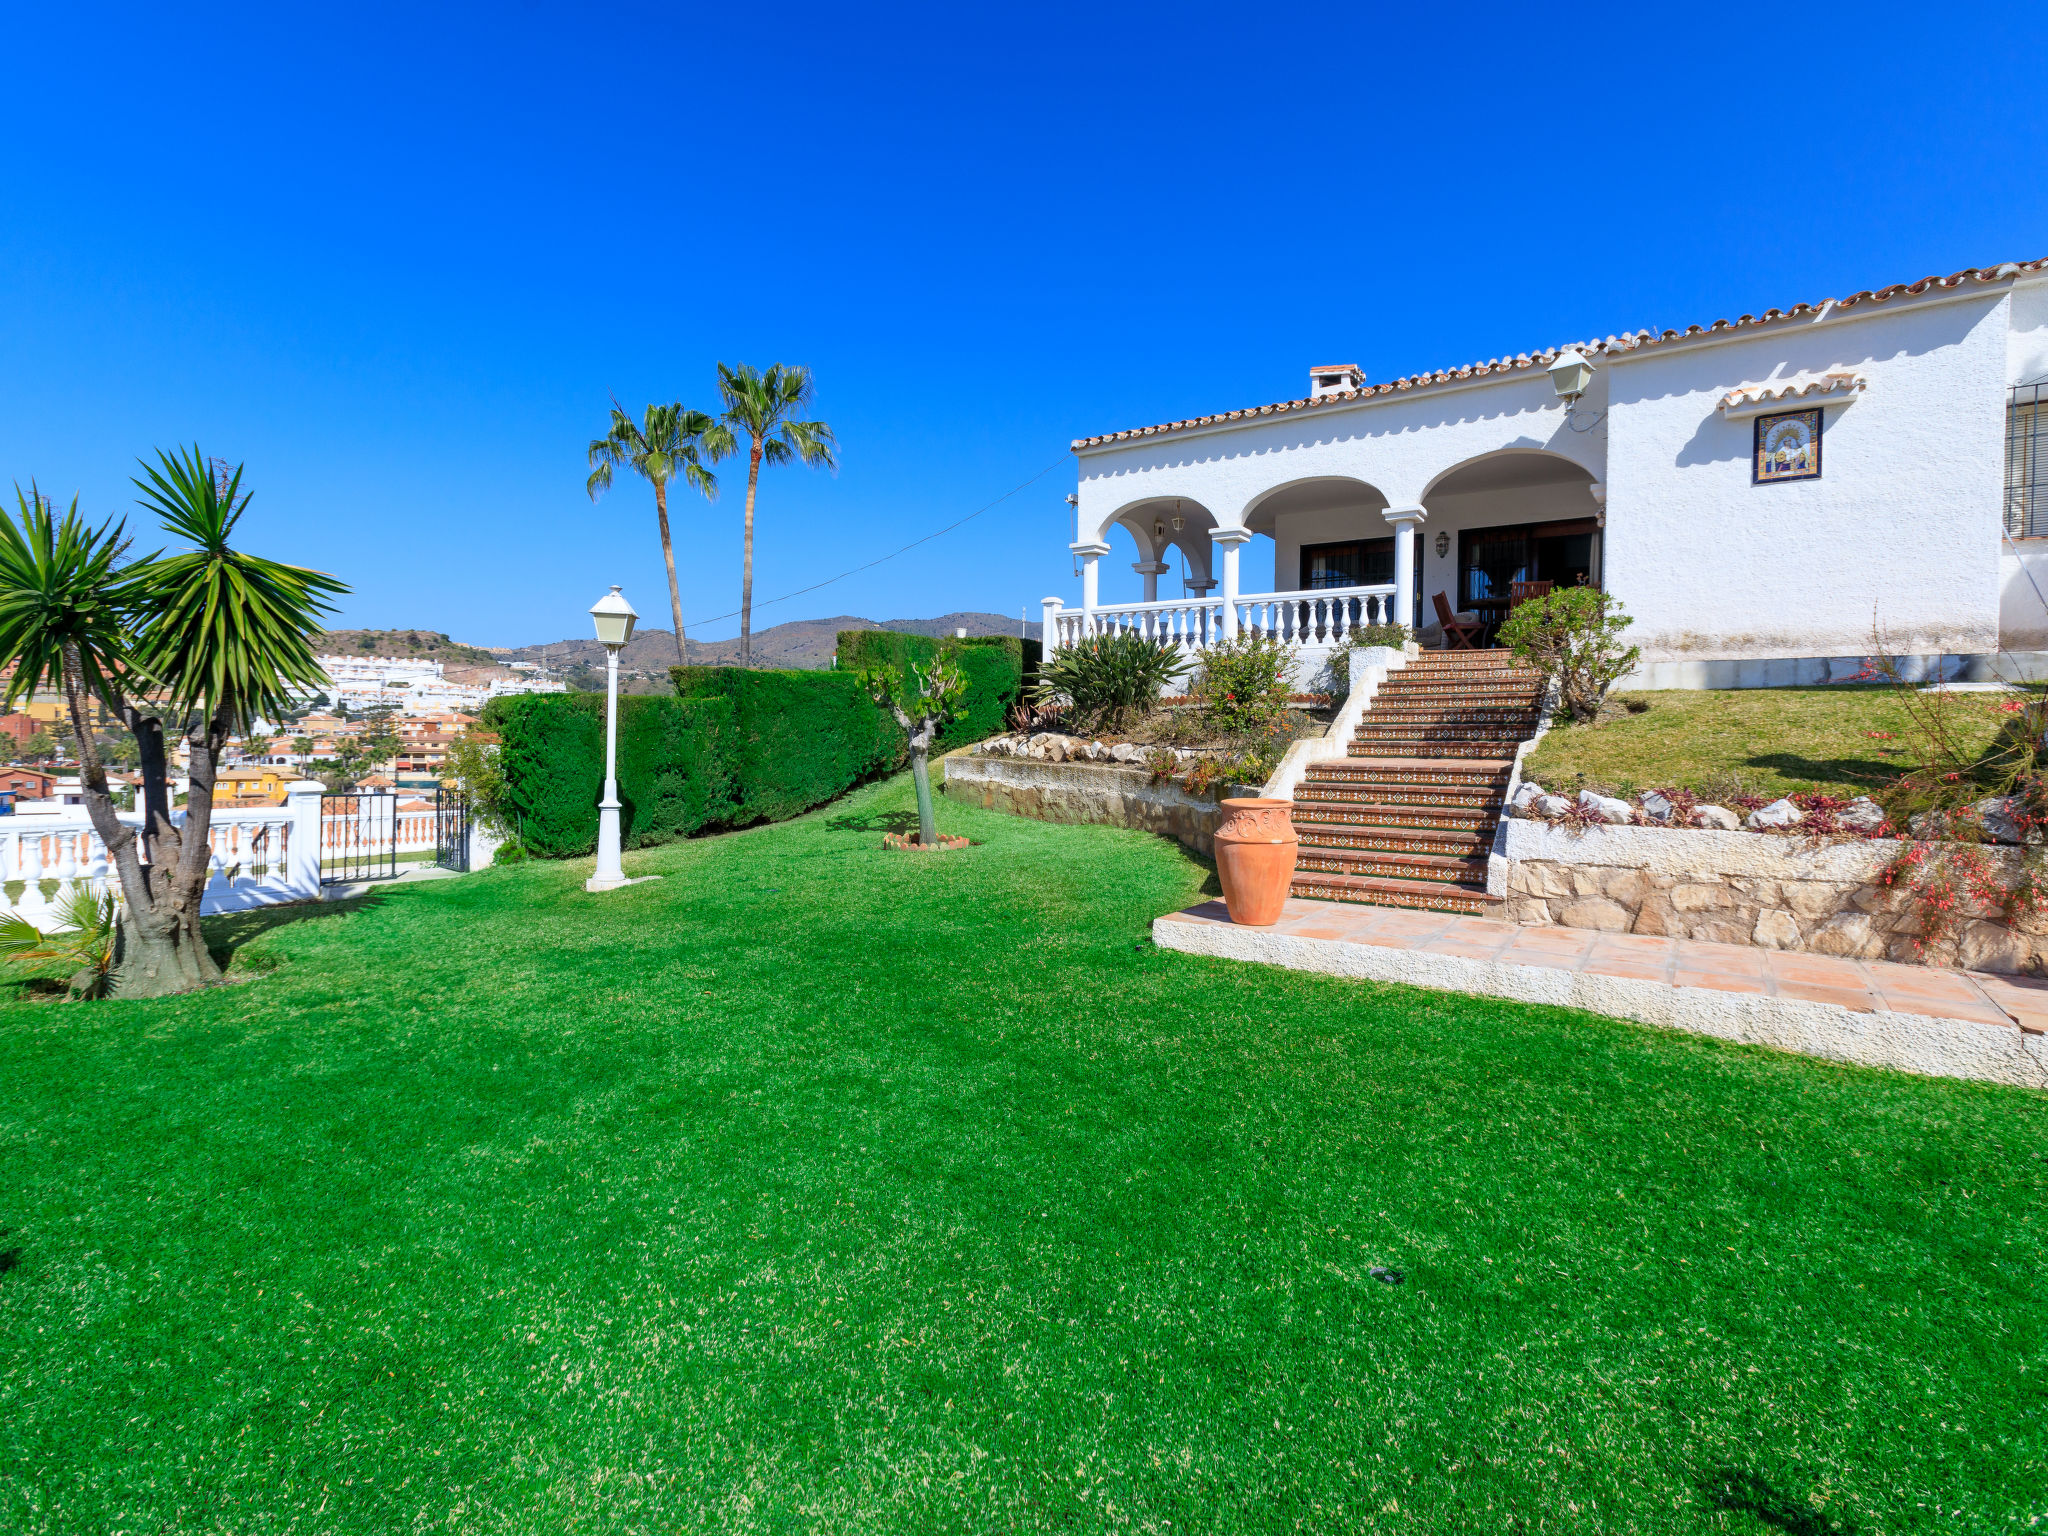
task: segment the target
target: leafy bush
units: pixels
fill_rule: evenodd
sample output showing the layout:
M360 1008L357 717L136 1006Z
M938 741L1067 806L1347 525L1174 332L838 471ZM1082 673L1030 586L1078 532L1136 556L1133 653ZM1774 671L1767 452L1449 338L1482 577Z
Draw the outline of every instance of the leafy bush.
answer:
M1289 672L1292 660L1289 650L1277 639L1258 635L1241 635L1234 640L1219 643L1201 650L1202 672L1193 694L1200 700L1205 722L1216 732L1234 734L1267 731L1288 707L1290 697Z
M734 826L786 819L832 799L865 778L901 765L906 746L894 723L878 710L855 675L842 671L788 671L761 669L678 667L670 670L678 693L686 701L723 700L730 710L730 768L733 800L727 820Z
M980 636L943 641L893 630L843 631L838 636L836 667L840 671L858 675L880 669L904 676L912 667L928 667L943 648L949 649L965 683L965 691L931 749L941 754L1003 732L1007 715L1021 700L1027 677L1039 664L1039 643L1010 636Z
M1150 641L1130 631L1118 630L1086 638L1056 651L1040 668L1034 698L1039 704L1067 704L1074 726L1093 729L1115 729L1133 716L1151 709L1161 692L1188 664L1172 643Z
M603 778L604 696L583 694L519 695L494 700L486 709L483 723L499 737L495 766L503 784L496 812L528 852L560 858L587 853L595 848ZM618 768L623 845L636 848L662 843L732 819L734 735L731 704L721 699L686 701L659 696L629 695L619 698Z
M1403 624L1388 622L1362 626L1353 632L1351 642L1352 646L1381 646L1399 649L1405 646L1412 638L1410 630Z
M1577 723L1594 721L1607 690L1633 667L1640 655L1639 647L1623 645L1620 633L1633 622L1617 599L1593 587L1555 588L1550 594L1518 604L1499 630L1499 642L1537 667L1558 687L1561 710Z

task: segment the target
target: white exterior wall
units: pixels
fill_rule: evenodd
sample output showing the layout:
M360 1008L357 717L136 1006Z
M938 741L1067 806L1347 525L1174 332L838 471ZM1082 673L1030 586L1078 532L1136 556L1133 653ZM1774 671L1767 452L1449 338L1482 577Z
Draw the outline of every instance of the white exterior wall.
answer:
M2015 285L2011 295L2011 332L2008 344L2008 382L2012 384L2048 382L2048 279Z
M1242 527L1254 503L1275 490L1312 478L1351 478L1375 489L1391 506L1422 504L1432 483L1465 462L1510 448L1554 452L1581 464L1596 480L1603 477L1599 434L1574 432L1565 425L1566 410L1540 369L1406 396L1378 397L1357 404L1320 407L1269 419L1193 430L1150 440L1085 450L1080 457L1078 542L1096 542L1122 509L1153 498L1186 498L1213 514L1221 527ZM1583 408L1597 410L1603 369Z
M1628 606L1646 661L1859 655L1870 651L1874 611L1894 652L1976 654L1997 648L2007 332L2007 297L1996 293L1943 302L1889 306L1836 321L1779 328L1735 341L1652 349L1612 361L1606 583ZM1714 406L1723 393L1747 382L1847 366L1868 377L1869 388L1851 404L1825 406L1820 479L1751 485L1752 421L1725 421Z
M1077 542L1098 542L1126 511L1149 527L1155 508L1178 497L1196 530L1271 526L1272 545L1244 552L1241 591L1294 589L1301 544L1392 532L1363 508L1257 516L1265 497L1312 479L1353 480L1359 503L1428 507L1415 542L1422 624L1433 623L1432 594L1456 591L1457 532L1465 528L1604 515L1599 577L1637 620L1629 635L1666 684L1722 686L1807 680L1812 658L1859 658L1870 652L1874 616L1894 652L1967 658L2006 649L2048 650L2048 617L2022 577L2037 557L2001 546L2006 393L2011 383L2048 377L2048 278L1893 299L1803 318L1603 351L1587 397L1570 413L1536 367L1079 450ZM1823 475L1815 480L1752 485L1753 419L1723 417L1718 401L1740 385L1849 368L1868 382L1849 402L1824 405ZM1574 483L1436 496L1430 488L1455 470L1502 452L1547 453L1575 464L1605 495Z

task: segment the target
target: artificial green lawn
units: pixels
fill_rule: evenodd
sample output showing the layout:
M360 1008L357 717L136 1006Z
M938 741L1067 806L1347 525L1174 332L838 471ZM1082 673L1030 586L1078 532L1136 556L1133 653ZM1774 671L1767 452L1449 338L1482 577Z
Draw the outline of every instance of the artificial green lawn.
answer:
M1567 795L1586 787L1627 795L1651 788L1683 787L1717 800L1745 791L1771 798L1808 791L1848 797L1868 794L1918 766L1920 749L1904 708L1891 687L1840 685L1833 687L1654 691L1612 695L1598 724L1554 727L1525 761L1525 775ZM1961 695L1954 700L1960 737L1981 748L1990 746L2000 723L1999 706L2024 695L2010 692ZM1648 708L1629 714L1630 702Z
M237 921L239 985L187 1000L0 1008L0 1519L5 1532L1346 1531L2008 1531L2048 1524L2048 1099L2027 1092L1851 1069L1547 1010L1202 960L1151 948L1149 919L1195 898L1207 873L1163 840L941 807L942 824L985 841L949 856L886 855L877 845L910 804L900 779L794 823L633 855L664 881L587 896L582 865L530 865L393 889L352 909Z

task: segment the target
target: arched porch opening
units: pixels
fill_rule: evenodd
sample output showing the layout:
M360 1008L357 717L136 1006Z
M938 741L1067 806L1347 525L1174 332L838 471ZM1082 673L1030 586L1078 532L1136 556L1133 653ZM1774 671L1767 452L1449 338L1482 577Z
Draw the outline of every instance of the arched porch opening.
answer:
M1207 594L1214 586L1210 533L1219 521L1208 508L1188 498L1157 497L1138 501L1118 510L1104 526L1104 542L1112 543L1110 566L1114 576L1100 600L1150 601ZM1135 558L1128 562L1114 558L1113 532L1120 529L1129 540ZM1132 573L1128 579L1121 574L1126 568Z
M1271 591L1284 592L1379 584L1394 580L1394 530L1384 517L1389 499L1370 483L1347 477L1319 477L1287 483L1261 494L1245 510L1244 527L1272 541ZM1259 579L1248 574L1247 586ZM1246 562L1256 571L1260 562Z
M1517 584L1601 585L1604 489L1584 467L1564 456L1542 450L1514 449L1487 454L1448 469L1431 483L1422 501L1429 514L1421 529L1417 585L1425 620L1420 638L1428 645L1440 638L1432 597L1440 592L1454 611L1475 614L1491 631L1507 615Z

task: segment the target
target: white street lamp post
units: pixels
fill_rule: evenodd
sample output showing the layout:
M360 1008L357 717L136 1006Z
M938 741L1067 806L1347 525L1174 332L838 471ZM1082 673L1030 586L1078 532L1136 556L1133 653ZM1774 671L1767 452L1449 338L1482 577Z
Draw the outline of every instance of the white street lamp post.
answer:
M620 806L616 785L616 725L618 662L619 652L632 636L637 614L617 584L591 608L597 638L607 651L607 693L605 774L595 871L586 884L586 891L613 890L630 883L623 873L621 858Z

